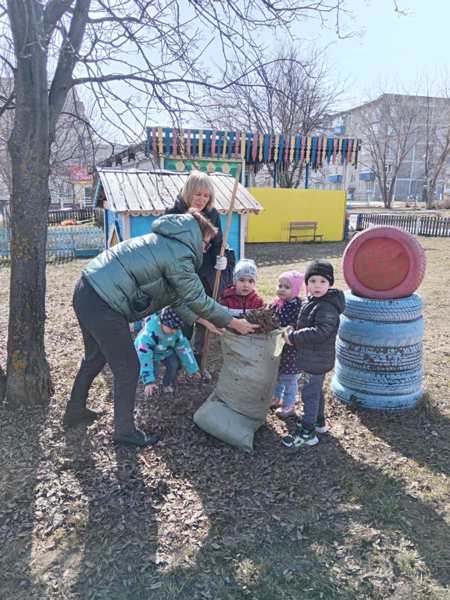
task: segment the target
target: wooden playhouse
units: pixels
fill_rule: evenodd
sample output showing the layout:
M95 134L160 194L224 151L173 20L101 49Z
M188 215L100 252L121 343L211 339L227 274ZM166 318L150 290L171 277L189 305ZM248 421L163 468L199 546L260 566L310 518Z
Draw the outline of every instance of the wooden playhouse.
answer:
M152 221L165 213L166 209L172 207L189 174L165 171L150 171L126 169L103 168L98 170L98 180L95 193L94 206L104 210L104 239L106 248L124 240L151 232ZM246 188L239 183L228 241L238 258L243 258L247 225L247 214L258 213L263 209ZM215 188L215 205L221 216L222 228L225 228L227 214L230 204L234 181L233 177L222 174L211 174L210 176Z

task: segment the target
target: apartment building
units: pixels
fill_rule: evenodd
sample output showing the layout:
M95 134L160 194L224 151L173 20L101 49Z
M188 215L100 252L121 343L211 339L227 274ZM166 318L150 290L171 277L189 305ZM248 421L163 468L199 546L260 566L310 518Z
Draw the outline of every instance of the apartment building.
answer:
M444 157L444 164L436 179L435 194L436 199L443 199L450 191L450 98L395 94L384 94L375 100L334 115L330 122L330 130L333 134L360 138L362 143L357 169L346 170L340 166L329 166L316 185L329 186L335 184L347 190L350 198L368 201L383 199L377 177L383 178L388 186L393 182L393 196L394 200L419 201L424 198L436 175L439 161Z

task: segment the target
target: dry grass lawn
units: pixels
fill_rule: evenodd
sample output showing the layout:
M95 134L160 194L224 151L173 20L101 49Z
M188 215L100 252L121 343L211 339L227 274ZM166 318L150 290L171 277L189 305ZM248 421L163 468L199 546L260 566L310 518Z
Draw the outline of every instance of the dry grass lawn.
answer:
M420 239L427 252L428 270L420 291L425 302L425 397L419 408L403 415L351 410L333 399L327 389L328 412L332 430L317 447L293 454L284 451L278 439L287 426L272 415L256 436L254 455L245 455L204 434L193 425L192 414L213 388L215 382L196 385L182 381L174 399L160 397L146 404L139 389L137 415L142 426L159 430L163 439L156 448L137 451L112 446L112 408L108 373L99 377L92 391L92 406L107 409L108 415L87 430L78 429L64 436L60 419L81 355L81 340L71 305L72 290L84 262L78 261L48 267L47 349L55 384L55 394L49 407L13 411L6 405L0 407L1 438L0 457L0 595L7 600L149 600L200 599L223 600L294 600L339 599L448 600L450 577L450 506L449 502L450 376L450 239ZM338 269L337 287L345 287L339 270L344 244L273 245L250 246L247 253L260 264L259 289L268 301L273 297L277 275L288 267L303 268L309 259L327 257ZM0 269L0 361L4 361L8 295L8 269ZM212 366L216 373L220 361L216 355Z

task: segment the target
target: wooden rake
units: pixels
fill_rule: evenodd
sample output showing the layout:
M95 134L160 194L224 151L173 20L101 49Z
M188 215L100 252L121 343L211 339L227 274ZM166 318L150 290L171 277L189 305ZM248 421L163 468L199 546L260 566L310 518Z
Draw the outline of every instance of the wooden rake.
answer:
M225 252L229 233L231 226L233 214L241 172L241 165L239 164L236 172L232 194L227 216L226 226L224 232L219 256L223 257ZM202 373L205 372L207 363L209 347L209 336L210 332L206 328L200 368ZM217 298L222 274L221 270L216 271L212 297L216 302Z

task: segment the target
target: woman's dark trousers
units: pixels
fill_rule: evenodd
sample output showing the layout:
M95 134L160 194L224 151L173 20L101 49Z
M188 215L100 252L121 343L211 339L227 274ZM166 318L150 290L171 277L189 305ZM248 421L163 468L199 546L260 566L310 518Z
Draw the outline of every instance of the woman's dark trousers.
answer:
M131 335L128 321L119 313L113 310L109 306L96 292L85 279L81 278L76 287L73 298L73 305L83 336L85 355L74 382L70 399L65 414L76 416L85 410L89 389L95 377L108 362L114 378L114 407L115 437L129 434L135 431L134 418L135 397L140 368L138 358Z

